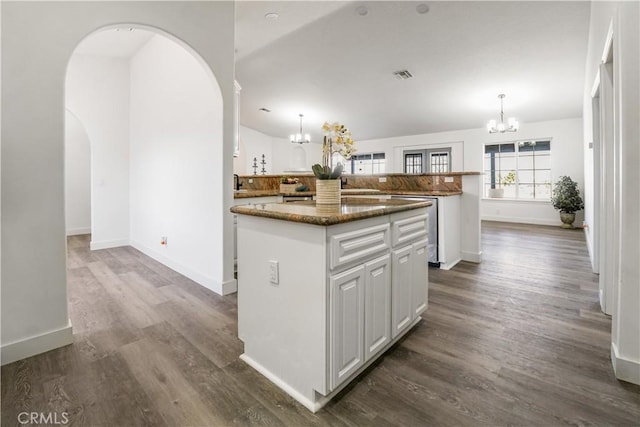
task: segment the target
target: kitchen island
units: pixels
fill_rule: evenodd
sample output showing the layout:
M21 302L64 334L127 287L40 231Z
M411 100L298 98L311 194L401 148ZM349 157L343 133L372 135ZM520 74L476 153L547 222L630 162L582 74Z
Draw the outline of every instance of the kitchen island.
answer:
M235 206L231 210L238 215L238 336L244 343L243 360L313 412L318 410L416 324L427 305L428 278L427 261L427 201L364 199L343 198L341 205L330 207L316 206L314 202L274 203Z

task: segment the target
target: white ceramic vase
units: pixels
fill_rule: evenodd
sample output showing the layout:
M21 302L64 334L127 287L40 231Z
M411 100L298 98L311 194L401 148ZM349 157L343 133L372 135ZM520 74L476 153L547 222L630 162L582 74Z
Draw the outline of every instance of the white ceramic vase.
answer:
M340 191L340 179L332 179L324 180L316 179L316 205L336 205L340 204L340 200L341 196Z

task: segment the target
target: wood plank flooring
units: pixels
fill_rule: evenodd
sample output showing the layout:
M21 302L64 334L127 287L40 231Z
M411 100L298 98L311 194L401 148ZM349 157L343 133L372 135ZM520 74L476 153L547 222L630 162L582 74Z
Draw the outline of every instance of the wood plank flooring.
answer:
M482 229L484 259L482 264L462 263L449 272L430 268L429 308L422 323L317 414L312 414L239 359L243 347L237 336L236 296L218 296L131 248L88 251L88 235L68 238L68 294L75 344L5 366L1 370L2 426L18 425L19 412L69 413L70 426L218 426L239 425L290 426L545 425L640 425L640 387L615 380L609 358L611 320L599 311L596 275L591 272L582 231L550 227L484 222Z

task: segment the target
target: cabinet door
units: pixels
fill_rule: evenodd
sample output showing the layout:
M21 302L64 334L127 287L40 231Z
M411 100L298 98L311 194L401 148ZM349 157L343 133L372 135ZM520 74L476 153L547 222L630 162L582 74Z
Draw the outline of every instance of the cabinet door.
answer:
M414 319L422 314L427 309L428 293L428 240L426 239L415 243L412 246L412 299L413 317Z
M412 280L413 268L412 263L413 253L412 246L410 245L392 252L392 338L394 338L401 332L410 325L413 318L412 295Z
M365 264L365 362L373 356L385 347L391 340L391 261L389 253L384 256L371 261Z
M365 267L362 265L330 277L331 309L331 390L335 388L359 368L364 362L364 293Z

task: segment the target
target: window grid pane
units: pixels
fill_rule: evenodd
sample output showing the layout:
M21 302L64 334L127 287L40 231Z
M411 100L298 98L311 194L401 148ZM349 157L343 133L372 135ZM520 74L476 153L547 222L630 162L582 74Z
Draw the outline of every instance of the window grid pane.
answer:
M431 173L444 173L448 172L449 161L449 157L447 152L441 153L430 153L430 169Z
M405 154L405 173L412 174L417 174L422 173L422 161L423 157L422 154Z
M371 174L384 173L386 169L385 153L365 153L352 156L350 161L351 171L352 174Z
M551 156L550 140L542 140L538 141L523 141L514 143L496 144L487 144L484 148L483 164L485 197L489 197L489 189L503 189L504 197L526 199L549 200L551 195L551 180L552 176L550 156Z

